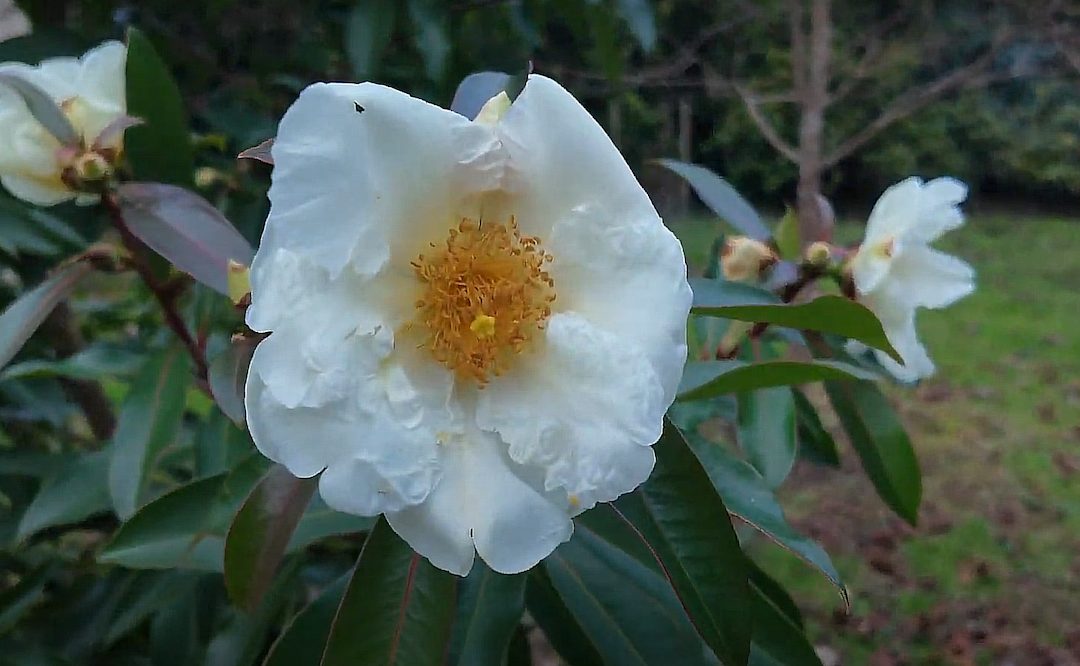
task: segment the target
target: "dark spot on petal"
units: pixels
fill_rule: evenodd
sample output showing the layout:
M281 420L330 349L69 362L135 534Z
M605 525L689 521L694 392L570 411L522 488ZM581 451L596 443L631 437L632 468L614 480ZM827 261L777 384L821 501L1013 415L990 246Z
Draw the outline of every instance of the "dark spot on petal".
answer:
M366 109L358 102L354 102L354 107L356 112L359 113L363 113Z

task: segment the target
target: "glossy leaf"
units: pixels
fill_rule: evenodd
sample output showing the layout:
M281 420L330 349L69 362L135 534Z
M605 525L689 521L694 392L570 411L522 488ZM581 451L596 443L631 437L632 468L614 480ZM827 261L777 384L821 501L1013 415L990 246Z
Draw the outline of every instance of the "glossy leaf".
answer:
M297 479L282 465L275 465L255 487L234 518L226 537L224 560L225 585L233 602L250 611L258 606L270 585L283 558L288 544L317 486L317 478Z
M794 389L793 393L795 400L800 454L817 463L834 467L838 467L840 463L839 453L834 439L822 423L817 410L802 391Z
M529 571L526 587L526 603L529 614L534 619L563 661L572 666L587 666L604 662L592 642L566 605L553 585L543 566L538 566Z
M357 0L347 16L344 29L345 51L357 81L373 80L384 51L389 45L393 34L394 26L396 0Z
M0 372L0 381L19 378L38 377L62 377L78 379L98 380L108 377L128 377L137 372L143 359L142 354L125 348L104 343L96 343L82 349L69 357L54 360L34 359L12 364Z
M40 489L21 517L17 533L17 539L23 539L43 529L53 526L78 522L93 515L106 512L111 508L108 486L109 451L105 450L71 456L61 469L43 481Z
M753 465L771 488L779 487L789 474L795 462L797 450L795 404L791 389L786 387L774 387L740 394L738 401L737 431L739 444Z
M877 375L852 364L829 360L815 360L810 362L781 360L752 363L736 360L720 360L716 361L692 361L687 363L680 383L678 400L697 400L727 394L776 387L790 386L828 380L863 379L876 379Z
M297 552L308 545L330 536L362 533L370 531L375 522L375 518L357 516L336 511L327 506L320 496L315 495L294 531L286 549L287 553Z
M655 17L650 0L617 0L616 5L617 10L628 26L641 47L647 52L652 51L656 44L657 38L657 31Z
M727 663L744 662L749 648L751 628L743 611L748 595L744 558L724 503L678 429L666 419L663 434L654 446L657 462L652 474L636 493L626 495L614 504L651 545L660 559L682 603L701 636L721 660Z
M751 305L782 305L782 301L773 293L759 287L717 278L689 278L693 294L692 306L694 313L721 317L725 316L723 308Z
M318 597L305 607L289 621L271 647L262 666L294 666L306 664L318 664L324 651L332 622L343 597L351 576L351 572L338 578L322 590Z
M137 581L126 594L115 617L110 624L108 631L104 638L104 644L109 645L132 632L162 608L175 600L185 588L189 588L200 574L183 571L174 571L165 573L151 572L140 572Z
M145 123L126 132L124 146L126 156L138 179L184 185L190 184L193 173L193 154L183 99L168 66L163 62L146 36L135 28L129 28L127 35L126 83L127 87L127 111L129 115L142 119Z
M511 640L522 619L525 601L526 574L506 575L495 572L478 559L469 575L460 585L457 613L450 653L450 663L462 666L500 666L505 662Z
M667 580L654 568L637 559L579 522L574 536L542 562L552 586L572 617L571 632L577 626L602 657L600 661L576 661L569 655L564 654L574 666L601 663L625 665L689 666L709 663L706 657L707 648L695 631ZM637 539L629 527L623 539ZM530 590L529 609L533 609L533 591ZM546 631L551 622L540 620ZM560 641L552 641L558 649Z
M258 340L251 337L240 337L231 341L223 352L210 361L208 372L208 381L211 392L221 410L234 422L242 426L246 421L244 394L248 371Z
M756 211L728 182L705 167L669 159L659 159L658 163L683 178L688 183L704 204L720 217L744 235L760 240L767 240L771 235Z
M139 569L170 569L177 568L216 571L223 571L224 537L232 518L245 498L267 469L269 463L256 453L232 471L190 482L150 502L121 526L99 557L99 561Z
M131 516L144 498L150 474L156 464L158 455L177 437L185 406L187 388L191 381L191 366L185 351L178 346L173 346L150 357L137 375L119 412L112 448L112 456L109 469L109 491L117 513L123 520Z
M133 234L160 255L197 280L225 296L229 295L228 282L229 260L248 266L255 253L246 240L219 211L198 195L179 187L157 183L125 183L118 188L118 195L125 222Z
M57 103L49 95L36 85L20 77L10 73L0 73L0 84L14 91L23 101L31 114L61 145L72 147L78 146L82 138L72 125Z
M778 604L761 588L751 580L752 599L750 607L754 625L753 643L748 664L752 666L822 666L813 647L809 642L802 627L793 622L783 607Z
M8 306L0 316L0 369L7 364L59 303L67 297L78 283L92 271L92 267L83 261L62 268L36 287L22 295Z
M887 399L872 382L826 382L825 387L831 402L867 474L883 500L899 515L912 525L916 524L922 490L921 477L917 459L908 436Z
M254 666L263 652L268 637L276 623L282 607L290 600L301 561L294 559L284 565L258 604L247 611L229 609L224 615L228 618L223 629L214 636L207 646L203 666Z
M440 663L446 653L454 614L455 596L455 579L452 574L437 569L416 553L394 533L385 519L380 519L368 536L343 599L334 619L321 663L325 666L350 666L357 664L411 665Z
M775 229L773 236L781 258L796 263L800 261L802 254L802 244L798 220L794 209L788 207Z

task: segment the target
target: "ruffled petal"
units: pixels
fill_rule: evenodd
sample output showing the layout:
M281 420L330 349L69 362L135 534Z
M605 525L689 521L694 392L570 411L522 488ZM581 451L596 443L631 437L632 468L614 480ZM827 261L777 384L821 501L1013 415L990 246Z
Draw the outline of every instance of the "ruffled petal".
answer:
M530 355L523 355L511 371L494 379L478 394L477 422L481 429L497 432L509 445L509 455L515 462L544 469L547 490L561 488L571 496L571 502L583 510L600 501L609 501L637 487L650 475L655 459L651 446L660 437L663 415L669 405L662 384L646 355L621 337L597 327L578 314L559 313L549 320L544 345Z
M387 513L388 522L402 538L439 568L464 577L471 568L475 550L494 571L507 574L519 573L532 567L570 537L573 529L564 498L560 506L557 494L546 493L539 486L538 480L531 483L518 473L518 467L506 456L504 445L493 435L472 430L464 439L450 442L442 449L443 474L440 482L422 504L397 512Z
M964 219L958 205L967 197L967 186L952 178L939 178L925 183L917 177L911 177L887 189L875 204L868 221L864 244L873 245L891 239L899 239L909 243L930 243L946 232L962 225Z
M262 248L284 247L303 254L334 276L348 263L360 275L375 275L394 255L406 270L408 262L429 242L442 242L448 229L458 223L467 199L477 191L498 187L502 155L490 129L395 90L374 84L315 84L305 89L283 118L272 151L275 163L269 195L272 205L262 241Z
M923 245L906 248L896 256L890 277L889 296L918 307L943 308L974 292L974 270L966 262Z

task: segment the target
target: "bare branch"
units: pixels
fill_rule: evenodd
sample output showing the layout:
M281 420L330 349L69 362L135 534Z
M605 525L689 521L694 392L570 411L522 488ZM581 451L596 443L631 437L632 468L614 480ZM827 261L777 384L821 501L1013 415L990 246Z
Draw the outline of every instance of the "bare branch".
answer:
M738 84L733 84L733 88L743 103L751 119L761 134L771 146L787 159L798 164L798 155L796 150L780 136L777 130L761 111L760 102L752 93Z

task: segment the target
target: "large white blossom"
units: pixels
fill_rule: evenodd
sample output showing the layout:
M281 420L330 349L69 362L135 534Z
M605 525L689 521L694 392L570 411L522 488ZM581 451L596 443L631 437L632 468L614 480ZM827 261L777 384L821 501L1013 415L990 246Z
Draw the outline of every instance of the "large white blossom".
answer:
M91 50L80 58L62 57L47 59L35 66L22 63L0 63L0 73L17 76L37 86L56 102L88 148L111 123L126 115L125 72L126 48L121 42L109 41ZM61 150L61 145L31 113L21 97L6 86L0 84L0 181L12 195L32 203L46 206L77 198L84 202L97 199L74 191L62 180L62 173L79 155ZM122 146L122 132L118 132L99 148L118 154Z
M911 381L931 375L935 367L917 336L915 317L917 308L943 308L974 291L974 270L964 261L931 248L930 244L943 234L962 225L965 219L958 205L967 197L967 187L953 178L938 178L925 183L919 178L912 177L888 188L875 205L868 220L865 237L850 265L859 299L879 317L890 342L904 360L902 365L883 352L875 350L878 360L900 380Z
M245 394L251 431L259 450L300 477L322 474L318 488L326 502L336 509L362 515L385 514L390 524L412 547L442 569L465 576L477 554L497 572L526 571L571 536L573 515L634 489L650 475L664 413L673 400L686 354L685 326L691 299L682 251L610 139L577 101L555 82L534 74L512 106L503 96L490 101L476 121L376 84L315 84L304 91L282 119L273 150L272 209L251 271L252 303L246 318L251 329L273 333L255 350Z

